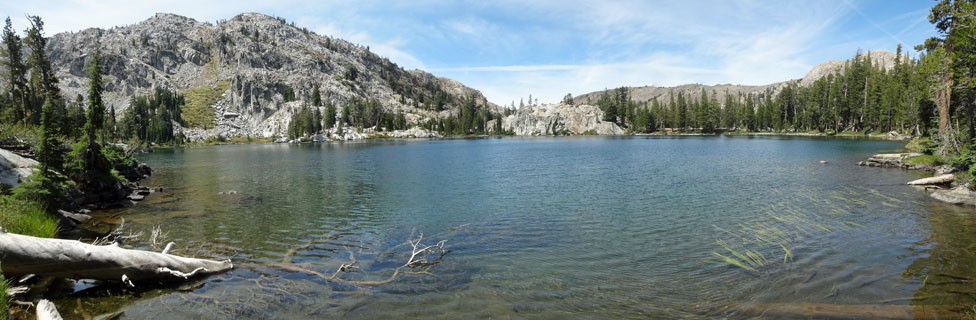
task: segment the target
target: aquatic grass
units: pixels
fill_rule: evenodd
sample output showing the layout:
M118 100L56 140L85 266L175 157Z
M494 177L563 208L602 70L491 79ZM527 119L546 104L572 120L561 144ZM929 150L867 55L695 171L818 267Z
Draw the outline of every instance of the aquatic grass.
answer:
M789 259L789 261L793 261L793 257L792 250L791 250L784 245L780 245L781 248L784 252L784 256L783 261L784 265Z
M897 208L903 201L884 194L874 189L850 187L827 192L803 189L781 201L767 205L764 214L759 215L768 218L758 221L737 223L731 228L712 225L719 233L715 243L722 249L713 252L713 256L720 258L721 262L749 271L757 272L771 263L767 256L781 256L784 264L795 260L794 243L804 240L808 237L826 233L844 231L864 226L852 220L855 214L854 207L867 207L874 203L883 206ZM825 193L827 196L817 197L812 196Z
M723 259L723 261L727 263L745 270L755 272L759 272L758 270L747 265L741 261L737 260L738 259L731 258L716 252L713 252L713 255Z

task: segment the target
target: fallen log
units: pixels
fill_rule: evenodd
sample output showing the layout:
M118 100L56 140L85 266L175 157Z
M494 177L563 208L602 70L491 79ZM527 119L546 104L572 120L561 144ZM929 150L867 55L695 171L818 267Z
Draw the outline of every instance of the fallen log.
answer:
M907 183L909 185L928 185L943 184L947 184L952 183L955 179L955 174L944 174L942 175L932 177L914 180Z
M219 261L182 257L168 254L120 248L116 245L91 245L79 241L33 237L9 233L0 228L0 267L5 274L12 275L33 274L65 278L121 281L131 285L132 281L150 280L163 282L184 281L192 276L224 272L234 268L230 261Z

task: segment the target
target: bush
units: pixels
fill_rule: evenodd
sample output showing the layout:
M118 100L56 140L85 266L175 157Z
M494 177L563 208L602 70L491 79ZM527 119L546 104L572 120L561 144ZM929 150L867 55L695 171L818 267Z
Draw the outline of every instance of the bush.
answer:
M29 203L35 203L39 205L41 209L48 210L55 210L60 209L61 204L65 203L69 198L71 190L74 186L74 182L58 174L54 174L49 178L35 170L33 174L27 177L27 182L22 183L17 187L11 190L14 198ZM8 207L5 203L3 206ZM8 210L5 208L0 210Z
M133 156L127 154L123 148L116 145L109 144L102 146L102 153L110 165L112 169L120 172L124 172L128 170L127 168L132 168L138 166L138 163Z

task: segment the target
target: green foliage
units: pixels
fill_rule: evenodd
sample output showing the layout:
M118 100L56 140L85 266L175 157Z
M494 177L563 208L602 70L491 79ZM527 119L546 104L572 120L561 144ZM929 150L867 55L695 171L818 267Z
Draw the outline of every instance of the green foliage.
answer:
M41 128L40 126L21 123L0 123L0 144L7 145L18 145L22 143L37 146L41 134Z
M945 162L941 156L928 154L924 154L922 155L913 157L906 159L906 162L910 164L924 164L933 167L935 167L943 164Z
M27 178L27 182L21 183L18 187L11 189L13 197L22 200L37 203L45 210L55 210L68 200L70 192L74 185L72 181L59 174L53 173L43 174L36 170L33 174Z
M25 235L50 238L54 237L57 231L58 220L51 214L47 212L42 204L14 196L0 196L0 225L8 232Z
M920 137L913 139L906 144L905 148L910 152L930 154L932 153L933 144L931 140L927 137Z
M9 286L6 280L0 272L0 320L7 320L9 312L9 306L10 300L6 293Z
M189 127L208 129L213 127L214 123L214 111L212 107L217 102L221 95L229 88L230 80L224 80L216 83L216 86L204 86L188 89L182 93L186 100L186 104L182 111L181 117ZM295 99L292 91L291 99Z
M2 34L3 46L2 50L3 64L6 68L6 81L7 87L4 88L9 95L10 99L5 106L0 106L0 122L7 123L26 123L31 110L31 100L29 96L30 92L27 81L27 66L23 61L22 43L20 38L13 29L10 18L8 17Z
M102 153L104 157L113 170L122 171L126 170L126 168L131 168L139 165L135 158L130 155L126 154L122 147L115 145L105 145L102 149Z
M304 105L297 113L293 115L288 124L287 131L289 139L297 139L309 135L313 135L322 131L322 117L317 106L312 110Z
M321 95L320 93L319 86L315 85L312 92L311 99L312 106L317 107L322 105Z
M186 97L158 87L154 92L145 96L137 96L130 99L130 106L125 112L122 120L119 124L120 132L124 137L134 137L141 141L156 143L174 143L178 144L183 142L182 135L175 130L174 123L183 123L183 117L187 114L184 108ZM211 109L210 119L214 118Z
M326 109L325 113L323 117L324 124L323 125L325 129L329 129L333 128L336 124L337 111L335 106L330 102L326 104Z

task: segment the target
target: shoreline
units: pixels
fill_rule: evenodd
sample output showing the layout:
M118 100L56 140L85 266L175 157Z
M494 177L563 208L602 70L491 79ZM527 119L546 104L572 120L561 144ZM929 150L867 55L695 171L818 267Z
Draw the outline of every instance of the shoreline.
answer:
M303 141L283 141L270 138L250 138L255 141L240 141L240 136L228 138L232 141L220 142L192 142L179 145L171 145L153 146L152 149L161 149L183 147L200 147L230 145L265 144L300 144L323 143L361 142L372 141L425 141L471 139L500 138L587 137L617 137L640 136L761 136L806 137L833 137L893 141L902 141L906 142L919 137L912 136L894 136L887 134L871 134L849 133L836 134L792 132L735 132L713 133L696 133L692 132L670 133L656 132L652 133L640 133L613 135L585 134L555 135L456 135L421 137L399 137L385 136L367 137L358 139L317 141L313 140Z

